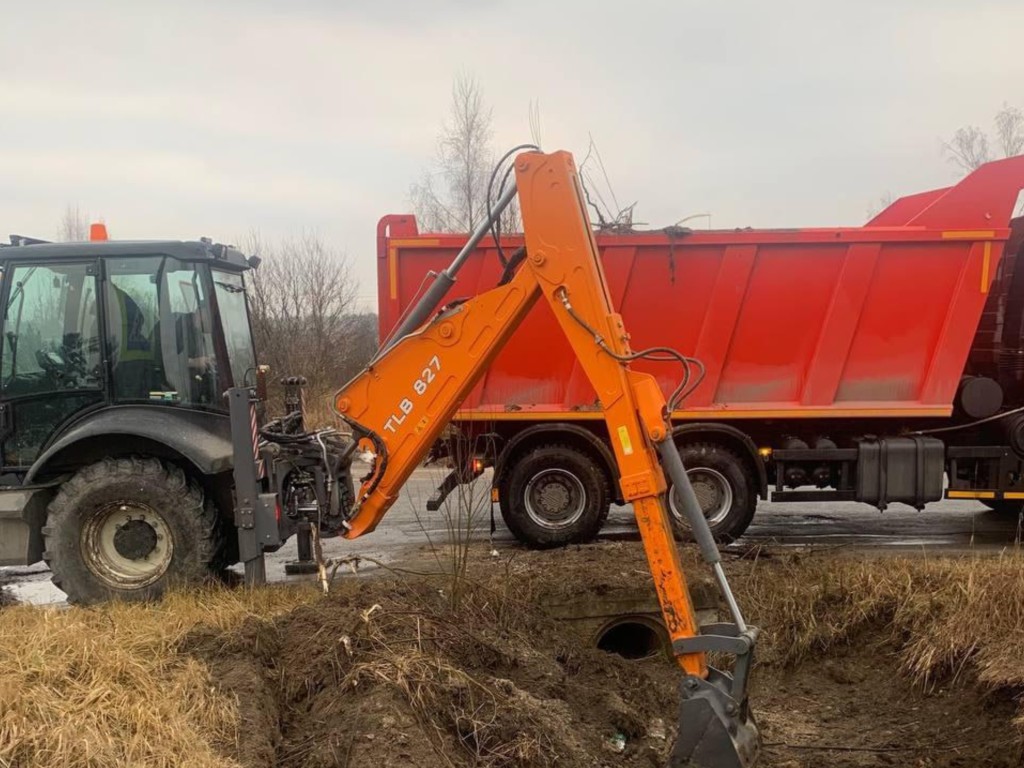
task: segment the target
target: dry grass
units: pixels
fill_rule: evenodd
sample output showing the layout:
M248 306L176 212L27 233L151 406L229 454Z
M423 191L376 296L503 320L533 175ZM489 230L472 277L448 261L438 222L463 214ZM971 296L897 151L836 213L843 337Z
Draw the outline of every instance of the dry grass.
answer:
M996 557L911 557L862 560L840 557L815 557L764 563L737 573L735 586L746 604L756 608L755 620L768 629L762 657L794 665L807 656L827 653L833 646L854 643L869 630L880 630L899 654L903 668L912 679L926 687L940 680L960 680L969 671L984 685L993 688L1024 688L1024 662L1019 649L1024 646L1024 555L1015 550Z
M73 608L64 611L26 607L5 608L0 614L0 766L58 765L73 768L80 766L188 766L218 768L236 765L217 754L216 746L237 741L237 703L214 690L206 666L190 655L176 653L181 640L198 625L211 625L228 632L251 616L269 617L316 597L312 589L278 589L254 591L212 589L174 595L157 606L114 604L91 609Z
M350 595L319 598L314 588L274 588L256 591L214 589L174 595L157 606L113 604L91 609L4 608L0 613L0 766L165 766L238 767L231 759L240 725L238 702L215 685L201 655L181 650L197 629L204 626L216 637L233 638L246 624L288 614L274 625L288 637L309 638L283 658L292 673L282 701L292 701L315 679L349 693L377 686L395 691L413 710L433 742L459 745L472 762L494 765L537 764L576 753L575 736L552 729L547 715L558 702L552 692L509 682L497 670L543 669L554 661L534 658L543 626L525 606L533 602L521 579L486 558L495 581L470 587L457 610L437 595L436 584L410 582L401 596L391 588L375 595L380 607L367 613L367 584L352 587ZM897 654L908 676L925 686L949 679L1024 692L1024 555L1013 553L993 558L910 558L778 557L730 564L734 586L751 619L766 629L758 657L769 663L793 664L859 642L885 643L878 652ZM323 636L349 638L350 652L336 642L321 646ZM601 690L622 692L625 681L608 680ZM562 579L554 557L544 579ZM333 706L349 708L351 701L339 699ZM1024 733L1024 716L1015 723Z

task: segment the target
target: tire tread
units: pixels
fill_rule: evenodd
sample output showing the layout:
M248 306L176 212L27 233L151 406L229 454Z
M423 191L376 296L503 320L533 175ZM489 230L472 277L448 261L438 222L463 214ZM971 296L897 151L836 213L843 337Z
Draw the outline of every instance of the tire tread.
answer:
M62 537L78 529L77 512L91 491L110 483L139 480L141 490L152 492L159 488L161 504L180 512L179 521L188 527L191 546L184 552L178 579L188 581L198 580L207 576L219 544L220 528L216 509L211 501L205 499L201 488L189 480L181 468L150 457L109 458L81 468L62 486L48 507L46 524L42 528L44 539L44 559L50 568L52 583L67 594L69 603L89 604L113 597L129 600L145 600L159 597L167 587L166 575L151 585L131 591L113 590L88 576L87 568L80 561L60 556Z

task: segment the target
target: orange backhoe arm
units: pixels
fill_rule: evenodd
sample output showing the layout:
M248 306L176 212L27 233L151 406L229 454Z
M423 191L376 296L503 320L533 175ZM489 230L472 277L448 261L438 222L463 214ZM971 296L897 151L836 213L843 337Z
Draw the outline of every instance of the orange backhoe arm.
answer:
M652 444L667 439L670 431L665 415L665 400L653 377L634 371L599 349L590 333L565 310L562 297L567 297L578 316L601 334L610 348L618 354L629 354L628 337L620 316L613 311L603 271L584 207L571 154L561 152L549 155L527 153L516 158L516 177L528 257L509 284L487 291L443 313L418 332L403 339L336 395L336 409L344 419L374 432L386 448L373 473L357 494L358 507L344 536L354 538L373 530L398 497L400 490L494 358L540 296L549 301L602 404L620 472L624 500L632 502L672 640L697 635L697 624L664 505L666 482ZM705 674L704 653L683 655L682 664L690 674Z
M700 512L672 440L665 398L652 376L634 371L622 358L630 356L629 336L613 307L587 214L574 162L570 154L529 152L515 158L515 172L527 257L508 283L446 309L395 343L336 395L335 411L352 426L357 436L372 442L377 458L370 476L361 485L345 537L355 538L373 530L498 352L539 298L548 302L601 403L619 471L623 499L632 503L666 626L682 669L695 681L692 690L711 688L705 651L717 649L744 655L740 688L745 690L746 666L754 637L742 622L717 560L717 550L703 521L702 551L711 560L738 624L714 642L701 637L668 517L665 473L658 454L699 517ZM746 720L745 691L716 677L715 686L729 688L730 706L743 707L740 720ZM749 764L749 755L741 762L719 762L713 764ZM735 722L724 726L735 738Z

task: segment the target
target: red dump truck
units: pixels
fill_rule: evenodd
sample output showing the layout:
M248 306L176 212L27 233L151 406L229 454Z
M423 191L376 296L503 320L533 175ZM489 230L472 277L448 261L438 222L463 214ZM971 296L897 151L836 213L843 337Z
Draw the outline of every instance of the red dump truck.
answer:
M998 513L1017 513L1024 504L1024 252L1024 220L1011 221L1024 181L1024 156L983 165L956 185L899 199L863 227L712 231L668 230L596 235L613 303L623 315L634 348L672 347L702 362L690 366L687 398L673 414L676 440L707 517L721 541L740 537L752 519L758 498L792 502L861 501L883 508L896 501L919 507L945 497L978 499ZM455 468L432 501L434 507L455 484L493 464L493 493L506 524L521 541L537 547L587 540L597 534L612 503L621 502L599 394L590 387L547 305L539 304L470 396L437 453L456 457ZM466 236L419 233L414 216L390 215L377 226L380 337L384 340L430 277L450 263ZM494 241L485 242L462 271L447 300L450 304L497 284L503 271ZM667 397L680 382L679 366L642 360L634 366L656 375ZM513 235L501 241L506 257L523 243Z

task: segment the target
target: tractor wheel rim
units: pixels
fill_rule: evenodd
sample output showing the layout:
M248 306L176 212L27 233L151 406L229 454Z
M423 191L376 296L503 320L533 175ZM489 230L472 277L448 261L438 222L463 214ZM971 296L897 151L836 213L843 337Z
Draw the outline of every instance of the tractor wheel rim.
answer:
M83 522L81 537L81 548L84 561L91 572L107 585L114 588L142 588L155 582L167 571L173 558L173 538L165 519L150 506L136 501L123 501L108 504L98 509Z
M733 501L733 491L731 485L723 474L714 469L703 467L696 467L686 471L708 524L712 527L724 521L729 514ZM674 488L670 494L670 506L673 516L684 524L688 524L684 513L677 504Z
M562 529L573 525L583 516L586 506L586 493L582 482L575 474L563 469L546 469L534 475L529 481L524 491L524 497L526 512L531 521L543 528L550 530Z

